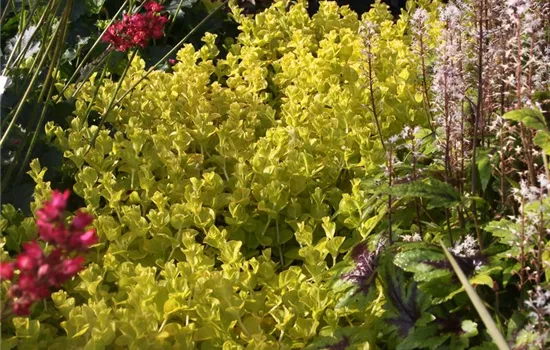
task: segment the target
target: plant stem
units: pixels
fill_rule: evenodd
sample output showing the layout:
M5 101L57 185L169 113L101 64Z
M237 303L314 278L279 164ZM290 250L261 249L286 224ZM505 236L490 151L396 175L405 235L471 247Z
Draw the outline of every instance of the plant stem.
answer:
M137 49L130 54L129 61L125 68L115 89L105 113L104 113L96 131L88 148L84 155L88 153L95 144L95 140L99 134L99 130L100 131L107 118L109 113L113 108L115 104L116 97L120 89L133 60L137 53Z
M83 66L86 61L92 53L101 40L101 39L106 32L108 28L115 20L123 10L128 2L128 0L125 0L117 12L110 21L107 26L103 31L98 37L88 52L80 62L80 63L76 68L73 74L65 84L58 96L55 102L57 102L63 95L63 94L70 85L70 84L76 76L76 75L80 73Z
M36 70L32 77L30 82L26 90L18 104L8 126L4 132L2 137L0 140L0 147L3 146L8 136L10 131L15 124L22 110L22 108L40 74L40 71L46 60L47 56L46 54L43 54ZM49 42L45 51L49 52L59 33L60 33L61 27L58 27L55 35L53 35Z
M59 40L50 65L43 88L38 99L40 101L45 101L41 114L35 128L31 141L16 177L19 178L24 170L33 150L38 138L40 128L44 121L48 108L48 104L52 95L54 87L53 74L59 70L60 64L60 58L68 30L68 21L72 8L73 0L69 0L68 6L67 6L61 21L60 25L63 29L63 33L61 35L61 40ZM47 95L45 100L43 98L44 94L47 90ZM30 129L31 123L30 121L27 129ZM23 147L19 148L23 150Z
M424 45L422 31L420 30L419 40L420 48L420 53L422 73L422 83L425 101L425 106L428 118L430 128L434 133L434 129L433 125L431 112L432 112L431 108L431 104L428 87L427 82L427 73L424 54Z
M477 147L477 140L479 124L482 119L483 107L484 100L483 89L483 52L484 30L483 24L484 4L484 0L479 1L478 30L478 47L477 96L476 110L474 114L474 119L472 143L471 187L471 194L476 196L476 177L477 163L476 159ZM481 251L483 248L483 241L481 236L481 232L477 223L478 218L477 211L477 206L475 200L472 203L472 213L475 219L478 244Z
M14 56L20 47L25 32L28 28L31 22L32 17L39 6L38 0L33 7L29 15L29 19L24 23L22 29L21 27L18 33L16 42L6 62L5 67L1 75L6 75L9 70L10 65ZM48 11L44 11L40 20L37 25L36 29L30 37L27 43L17 56L17 58L21 57L26 52L34 37L39 27L38 27ZM21 16L23 13L21 11Z
M521 209L521 231L520 240L521 238L520 247L520 272L519 274L520 282L519 286L520 290L520 309L522 310L524 309L525 293L524 289L525 285L525 271L526 273L525 267L525 226L525 198L522 198Z

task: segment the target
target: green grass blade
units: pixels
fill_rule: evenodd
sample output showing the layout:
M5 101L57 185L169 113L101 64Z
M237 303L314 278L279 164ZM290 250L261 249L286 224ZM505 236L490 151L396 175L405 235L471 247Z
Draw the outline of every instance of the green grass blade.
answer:
M482 300L470 284L466 276L454 258L449 252L443 242L440 243L446 256L453 268L473 304L481 318L494 342L500 350L508 350L510 349L506 341L496 325L493 319L484 305Z
M72 75L64 85L60 92L59 92L58 96L54 102L55 104L62 98L64 93L70 85L71 83L81 71L85 63L92 54L94 50L101 41L103 36L106 32L109 26L117 19L120 14L125 8L129 0L125 0L124 2L105 28L100 34L91 47L88 52L80 62ZM78 92L84 84L80 84L81 85L76 87ZM73 93L73 97L75 96L77 92ZM84 79L87 80L89 75ZM95 69L89 74L91 75Z

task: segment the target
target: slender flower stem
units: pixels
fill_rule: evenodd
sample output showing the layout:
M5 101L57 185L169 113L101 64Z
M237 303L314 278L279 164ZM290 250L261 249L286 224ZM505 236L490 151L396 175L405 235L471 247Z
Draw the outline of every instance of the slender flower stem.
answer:
M516 109L521 109L522 105L522 86L521 82L522 74L521 76L522 68L522 58L521 19L521 15L517 13L516 18L517 27L516 32L517 58L516 56L516 95L517 93ZM529 182L532 187L536 184L535 172L532 157L530 137L530 132L526 129L522 123L520 126L521 137L524 144L523 150L528 169L529 178Z
M2 137L0 140L0 147L3 146L8 137L9 133L17 120L22 110L23 106L34 86L40 74L40 70L46 61L47 55L43 54L40 60L37 68L26 90L18 104L8 126L4 132ZM56 34L52 36L49 42L45 51L49 52L51 48L55 41L62 32L61 26L58 26Z
M73 80L76 76L76 75L80 73L82 68L84 64L90 56L101 40L103 36L106 32L108 27L113 23L123 10L128 2L128 0L125 0L117 12L110 21L106 27L98 37L88 52L80 62L80 63L76 68L73 74L65 84L54 103L58 101L62 98L63 94L70 85Z
M392 225L392 194L388 195L388 235L390 246L393 242ZM390 141L389 146L389 151L388 158L389 158L388 165L388 173L389 171L388 177L389 187L391 190L392 184L392 173L393 169L392 164L393 166L392 149L392 144Z
M0 23L3 24L6 16L10 11L6 10L10 5L13 7L13 1L15 0L8 0L8 1L5 7L2 11L2 14L0 16Z
M59 70L61 62L59 58L60 58L64 45L66 36L68 31L68 21L72 7L73 0L69 0L66 13L62 21L64 21L64 31L61 36L62 38L59 42L55 52L47 76L46 82L44 83L44 87L40 95L39 100L41 100L47 86L47 95L45 100L46 102L43 108L34 132L31 141L17 175L18 179L26 168L26 165L30 158L33 149L38 139L39 131L45 119L48 108L48 101L50 101L54 88L54 82L52 81L53 73ZM28 130L30 128L29 124Z
M171 22L166 32L165 41L164 39L166 45L166 43L168 36L172 31L175 24L175 20L177 17L183 6L183 4L184 0L180 0L172 18L171 17Z
M367 46L367 66L369 85L369 91L371 107L372 112L375 122L382 147L386 155L386 166L389 173L388 177L390 189L392 185L391 172L392 174L392 148L390 142L389 149L389 153L388 153L383 137L378 114L376 107L376 101L374 91L374 79L373 75L372 50L371 44L369 41L366 46ZM392 244L393 243L392 232L392 219L391 215L392 209L392 196L388 194L388 233L389 243Z
M520 309L522 310L524 309L525 293L524 289L526 281L526 267L525 244L525 198L522 197L521 202L521 223L520 246L520 268L519 275L520 281L519 285L520 293Z
M427 81L427 71L425 62L424 51L425 51L423 37L422 32L419 37L420 51L421 64L422 70L422 83L425 102L425 106L428 118L430 128L434 133L434 129L432 119L432 110L430 98Z
M113 109L117 95L121 88L124 80L131 65L137 53L137 50L134 50L130 55L128 64L126 66L117 84L108 106L105 113L104 113L96 132L93 137L91 142L85 154L86 155L93 147L96 139L100 131L108 116L109 112Z
M416 168L417 166L416 161L417 163L416 156L416 144L414 134L411 141L412 142L411 146L412 152L412 177L413 181L416 181L417 177L417 172ZM422 229L420 211L420 202L419 198L415 198L415 207L417 220L417 224L420 236L422 236L423 232Z
M478 26L478 49L477 56L478 54L477 71L477 97L476 110L474 114L472 145L471 187L471 191L472 195L476 196L476 177L477 163L476 158L477 154L478 132L480 121L482 120L483 106L484 101L483 98L483 67L484 63L483 56L484 29L483 25L484 19L484 0L479 0ZM478 243L481 251L483 248L483 242L480 229L477 223L478 218L476 201L472 201L472 213L476 222L476 230Z
M30 19L26 21L20 30L15 44L6 62L5 68L2 72L2 75L7 75L10 65L14 56L20 47L22 41L24 36L25 31L27 30L31 23L31 19L39 6L40 2L37 1L34 5L28 17ZM26 52L32 41L38 29L36 29L29 38L27 43L17 56L18 58L22 56ZM48 11L44 11L40 20L38 23L37 28L39 28L38 25L41 24L43 19Z

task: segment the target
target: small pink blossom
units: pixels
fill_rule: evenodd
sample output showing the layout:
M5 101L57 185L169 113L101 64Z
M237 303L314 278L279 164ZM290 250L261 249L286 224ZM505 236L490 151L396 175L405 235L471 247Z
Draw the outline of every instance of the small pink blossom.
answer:
M33 271L36 266L36 260L29 256L25 254L22 254L17 257L16 262L16 266L19 270L24 271Z
M36 302L48 297L53 288L57 288L80 272L84 267L85 259L79 253L87 251L91 245L97 243L98 239L95 229L85 230L94 221L91 215L82 211L77 212L71 224L67 227L63 213L66 209L69 191L62 192L54 191L51 200L45 202L42 208L37 211L37 225L40 238L53 245L54 249L47 254L39 244L35 241L28 242L23 244L23 251L16 257L15 262L4 262L0 264L0 279L5 280L13 280L8 293L9 300L12 304L13 313L18 316L24 316L29 315L31 306ZM14 267L20 271L18 279L14 281Z
M148 11L155 12L161 12L164 10L164 6L163 6L158 3L154 1L149 1L144 4L144 8Z
M12 280L14 275L14 263L3 262L1 263L0 264L0 280Z
M164 7L154 1L149 1L143 7L148 11L145 13L138 13L131 15L125 14L121 21L116 22L109 26L102 39L105 42L110 43L115 50L124 52L130 49L138 47L145 48L151 39L161 39L164 35L164 27L169 20L168 17L159 15L159 12L163 11Z

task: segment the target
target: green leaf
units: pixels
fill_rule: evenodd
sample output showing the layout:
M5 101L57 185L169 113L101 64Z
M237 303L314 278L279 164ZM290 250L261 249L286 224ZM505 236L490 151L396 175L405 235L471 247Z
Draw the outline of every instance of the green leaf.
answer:
M541 112L537 110L528 108L523 108L525 109L521 109L508 112L503 115L504 119L513 120L513 121L522 122L526 126L533 129L538 130L547 130L546 122Z
M430 209L438 207L449 207L454 206L459 203L461 199L460 195L450 184L442 182L433 178L429 178L424 180L420 180L406 184L396 186L389 190L390 193L399 197L406 198L416 198L418 197L428 199L428 208Z
M309 246L312 244L313 238L313 230L310 225L306 225L305 223L299 223L298 225L298 229L295 234L296 239L300 245L305 246Z
M544 151L546 155L550 155L550 133L546 130L539 130L534 138L534 143L538 146Z
M409 77L409 70L408 72L407 68L405 68L400 72L399 77L403 79L403 80L407 80Z
M315 331L319 324L318 321L311 318L306 318L298 317L295 322L294 327L290 329L290 333L293 337L300 338L309 338L314 335Z
M86 8L87 11L94 14L98 14L103 6L105 2L105 0L85 0L85 4Z
M221 247L221 254L219 258L220 260L226 264L229 264L234 263L241 257L240 250L242 243L241 241L232 241L224 243Z
M490 162L489 154L488 150L483 149L479 149L476 158L476 162L481 184L482 191L485 191L491 177L492 169Z
M499 221L493 221L485 226L484 231L491 232L494 236L499 237L502 243L505 244L513 245L519 240L518 235L514 232L518 232L520 229L519 224L513 222L506 219L502 219Z
M460 336L463 337L469 337L467 338L474 336L478 334L477 323L470 320L464 320L462 323L461 327L464 332L465 333Z
M438 251L431 249L427 249L420 246L415 246L397 254L394 259L394 264L406 271L414 273L414 279L419 282L425 282L434 279L449 276L451 272L449 270L438 267L438 262L444 261L444 256Z
M493 287L493 280L490 276L485 274L483 274L475 276L469 280L470 284L475 285L485 285L491 288Z
M450 334L438 335L438 328L436 324L432 324L416 328L401 342L399 344L396 349L399 350L425 349L427 348L432 349L436 349L440 347L450 336Z

